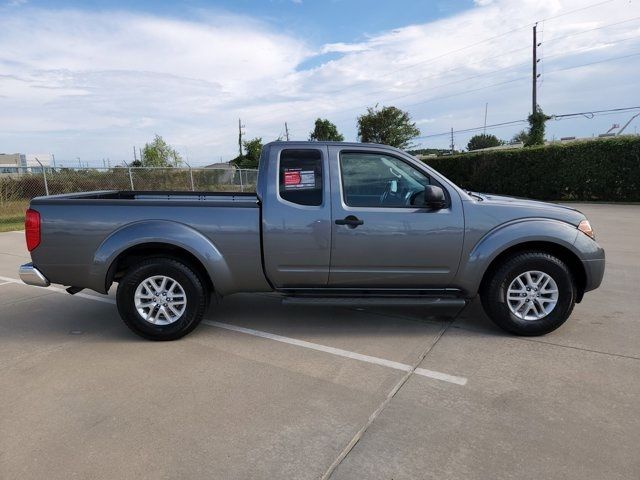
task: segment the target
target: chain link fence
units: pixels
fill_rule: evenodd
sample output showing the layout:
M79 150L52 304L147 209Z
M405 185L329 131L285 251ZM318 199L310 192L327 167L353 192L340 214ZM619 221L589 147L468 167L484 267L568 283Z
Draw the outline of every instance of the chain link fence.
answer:
M44 169L24 169L15 173L0 173L0 231L18 230L23 228L24 214L30 199L38 196L99 190L215 191L234 192L255 192L258 170L236 169L196 168L162 168L140 167L90 168L77 169L45 167Z

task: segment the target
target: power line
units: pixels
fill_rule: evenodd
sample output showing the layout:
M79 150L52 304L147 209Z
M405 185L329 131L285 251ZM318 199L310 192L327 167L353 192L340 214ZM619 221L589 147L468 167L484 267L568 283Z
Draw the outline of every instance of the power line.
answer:
M459 83L480 77L487 76L497 73L516 69L529 64L529 61L510 66L476 74L452 81L432 86L425 90L413 91L406 94L399 95L386 99L385 102L393 101L412 96L418 95L422 92L429 91ZM628 22L634 20L640 19L640 17L636 17L631 19L602 26L584 31L553 38L548 41L555 41L588 32ZM459 94L464 94L481 90L494 86L499 86L516 80L516 79L505 82L500 82L486 86L462 92ZM331 113L343 113L363 109L363 104L345 109L334 111ZM567 57L579 52L591 50L588 48L584 48L567 55L563 55L559 53L548 56L545 58ZM446 73L466 68L466 66L447 70L436 75L425 76L422 80L429 78L436 78ZM363 96L375 95L377 93L385 93L389 89L381 89L370 92L366 92ZM459 95L457 94L440 97L435 97L427 101L449 98ZM482 59L477 62L484 62L490 59L505 55L503 54ZM629 37L613 43L614 45L637 37ZM312 108L298 110L298 113L315 110L316 106ZM527 49L531 46L526 46L505 53L508 53ZM417 105L427 102L421 101L407 106ZM291 122L292 124L301 123L303 120ZM571 67L562 70L577 68L582 65ZM555 70L547 73L553 73L557 70ZM612 60L622 57L617 57Z
M516 69L529 64L529 61L514 65L472 75L453 81L429 87L427 90L436 89L473 79L494 74L500 72ZM592 47L582 48L567 55L557 54L550 55L545 57L545 59L559 57L564 58L580 52L592 50ZM468 67L469 66L459 67L441 72L437 75L424 76L421 80L432 78L436 78L440 76L444 73L460 70ZM390 98L389 100L396 100L418 94L426 90L420 90ZM481 59L472 63L480 63L495 58L503 56L505 53L503 54ZM613 45L637 38L639 36L635 36L619 40L614 43L608 45ZM367 92L366 95L373 95L377 93L383 93L388 91L388 89L382 89L371 92ZM506 53L532 48L529 46L525 46ZM361 106L339 111L342 112L362 108ZM589 31L598 30L596 29L590 29ZM634 19L640 19L639 16ZM598 28L604 28L604 26Z
M396 73L420 66L451 55L460 52L505 36L528 27L533 23L529 23L501 33L497 35L489 37L456 49L444 53L419 62L395 69L387 73L377 76L376 79L385 78ZM541 22L547 21L609 3L617 0L606 0L565 12L561 14L542 19ZM362 80L361 82L336 89L323 92L322 95L328 95L341 92L358 86L367 82ZM640 16L632 19L614 23L609 25L594 28L587 31L592 31L638 19ZM575 34L567 34L564 38L574 35ZM485 61L492 58L496 58L497 56L486 58ZM368 94L377 93L376 91L368 92Z
M395 69L391 72L379 76L376 78L383 78L414 67L426 64L431 62L477 46L494 40L529 27L534 23L528 23L507 31L501 33L497 35L485 38L476 42L444 53L419 62ZM576 9L551 17L545 18L539 21L541 22L547 21L578 12L616 1L617 0L606 0ZM354 84L334 91L324 92L327 93L335 93L354 86Z
M525 28L531 24L518 27L499 34L425 60L395 70L379 76L376 78L383 78L401 71L431 62L457 52L466 50ZM495 83L474 89L439 97L434 97L421 101L406 106L413 106L466 94L493 87L518 81L522 78L517 78L506 81ZM632 18L578 32L571 33L550 39L546 42L554 42L566 38L630 22L639 19L640 17ZM431 87L429 90L438 88L465 81L482 76L487 76L502 71L519 68L520 64L512 66L485 72ZM606 0L540 20L547 21L609 3L616 0ZM582 67L638 55L634 54L573 66L548 72L550 74ZM353 84L348 86L322 93L324 95L340 92L358 86ZM526 49L531 47L523 47L486 58L483 61L502 56L506 54ZM405 94L387 99L386 102L419 94L419 91ZM361 109L362 105L350 108L331 112L332 113L341 113ZM466 67L460 67L441 72L438 76ZM366 92L366 95L376 94L374 92ZM377 92L387 92L386 88ZM252 117L259 120L260 115ZM300 114L306 110L297 110ZM302 123L303 119L293 123ZM550 57L557 57L557 54ZM623 42L631 38L622 40Z
M605 115L622 112L640 109L640 106L635 106L633 107L625 107L609 109L581 112L567 114L553 115L552 114L552 118L557 120L560 119L574 117L579 116L583 116L590 119L596 116L601 115Z
M582 116L590 119L597 116L601 116L636 110L640 110L640 106L634 106L632 107L624 107L580 112L563 114L557 114L551 115L551 118L555 120L559 120L567 118ZM524 119L521 120L515 120L486 125L487 129L497 128L525 123L529 122ZM485 125L457 130L453 130L453 134L469 133L483 130ZM414 137L417 139L431 138L451 135L451 131L441 132L441 133L425 135Z
M543 61L546 61L547 59L559 57L560 58L565 58L579 53L592 51L598 48L593 46L587 46L587 47L574 50L569 54L558 53L550 55L544 56ZM608 42L605 47L614 46L631 40L635 40L640 38L640 35L635 35L637 36L628 37L621 39L619 39L614 42Z
M468 133L477 131L481 131L486 128L487 129L492 129L507 126L518 124L527 123L527 120L514 120L512 121L504 122L483 126L468 128L467 129L455 130L441 133L419 136L414 138L421 139L437 137L442 136L450 136L452 132L455 134L464 133Z
M639 16L605 25L580 31L567 34L559 36L546 40L546 43L552 42L563 39L571 37L576 36L610 27L615 26L634 21L640 19L640 16Z
M631 54L615 57L605 59L581 64L553 70L547 73L547 75L564 71L580 68L593 65L614 61L628 58L640 55L640 52L636 52Z
M437 101L456 97L479 91L520 81L526 79L530 79L530 75L526 75L511 79L486 85L476 88L441 96L435 97L404 105L404 108L416 106ZM640 51L632 54L614 57L586 63L571 66L550 71L546 73L548 75L565 71L581 68L588 66L614 61L640 55ZM363 106L358 106L347 109L341 110L340 113L361 109ZM390 98L386 101L392 101L398 98L403 98L409 95L402 95L404 96ZM514 122L526 122L526 120L520 120ZM452 83L459 83L461 81L451 82ZM487 128L495 128L488 125ZM438 86L440 87L444 86L447 84ZM292 123L301 123L302 121ZM448 131L446 135L451 134Z
M509 80L486 85L475 89L468 89L464 91L444 96L434 97L415 103L405 105L405 107L418 105L438 100L450 98L457 96L482 90L496 86L499 86L530 78L528 75L526 76L519 77ZM593 62L590 62L550 71L546 75L560 72L584 67L607 62L618 60L640 55L640 51L632 54L609 58ZM392 98L388 100L395 100Z
M566 38L626 23L640 19L640 17L632 17L634 18L624 20L578 32L572 33L549 39L546 43L553 42ZM429 90L439 88L468 80L482 76L487 76L502 71L514 69L519 67L519 65L516 65L477 74L458 80L430 87ZM487 38L453 51L428 59L429 61L454 53L459 50L464 50L493 39L501 37L526 27L526 26L516 28L495 36ZM545 19L546 20L592 8L616 0L609 0L604 2L600 2L584 7L572 10L556 16ZM530 48L525 46L472 62L475 63L485 62L494 58L502 57L507 54ZM430 78L438 78L444 74L463 69L468 67L468 65L443 71L433 75L429 75L420 79L423 80ZM357 83L348 86L321 93L323 96L357 87ZM389 75L428 62L424 61L379 76L376 78L383 78ZM395 100L415 95L420 93L420 91L415 91L409 93L393 97L387 101ZM364 95L368 96L388 92L388 88L366 92ZM341 110L331 112L333 113L341 113L361 109L362 105ZM311 107L297 110L298 114L314 111L318 107ZM266 118L266 115L258 115L251 118L258 120L262 118ZM303 120L291 122L294 124L303 122ZM281 112L288 115L289 110ZM268 115L273 117L273 110ZM546 58L557 57L557 54Z
M592 4L576 9L566 12L550 17L543 18L540 22L553 20L561 17L582 11L589 9L606 4L611 3L617 0L606 0Z

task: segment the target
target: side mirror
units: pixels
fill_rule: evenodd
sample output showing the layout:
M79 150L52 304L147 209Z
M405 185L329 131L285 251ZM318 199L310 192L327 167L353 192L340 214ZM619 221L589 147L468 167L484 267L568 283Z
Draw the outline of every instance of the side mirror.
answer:
M446 205L446 200L445 195L443 189L437 186L433 185L426 185L424 192L424 202L425 206L431 209L436 210L443 209Z

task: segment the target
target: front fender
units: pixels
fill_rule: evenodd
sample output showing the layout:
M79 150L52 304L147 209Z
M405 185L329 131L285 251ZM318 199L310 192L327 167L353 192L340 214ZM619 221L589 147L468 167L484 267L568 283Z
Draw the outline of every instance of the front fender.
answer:
M574 245L579 232L575 226L558 220L539 218L528 218L502 224L490 231L481 238L471 250L467 257L463 260L455 281L456 287L460 288L471 297L477 294L484 274L493 260L506 250L519 244L531 242L544 242L556 244L564 247L582 258L580 251Z
M181 248L189 252L201 262L218 291L223 294L229 289L233 282L230 270L223 256L213 243L201 233L189 226L176 222L161 220L146 220L125 225L108 236L97 249L89 273L91 284L95 290L106 293L108 272L113 263L122 252L132 247L152 243L166 244Z

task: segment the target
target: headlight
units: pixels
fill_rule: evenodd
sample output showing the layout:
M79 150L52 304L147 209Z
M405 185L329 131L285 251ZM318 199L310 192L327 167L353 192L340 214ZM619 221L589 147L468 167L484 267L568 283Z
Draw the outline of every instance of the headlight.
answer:
M579 230L591 238L595 240L595 235L589 221L585 219L586 220L582 220L578 226L578 230Z

